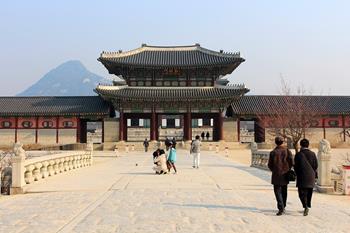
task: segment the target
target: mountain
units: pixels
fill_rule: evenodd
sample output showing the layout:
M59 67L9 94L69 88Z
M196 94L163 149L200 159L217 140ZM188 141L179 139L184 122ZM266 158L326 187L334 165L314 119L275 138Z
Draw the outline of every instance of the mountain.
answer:
M60 65L46 74L38 81L34 84L22 92L17 95L20 96L78 96L97 95L93 91L94 88L96 88L97 84L104 81L102 77L91 72L87 70L85 66L79 61L75 60L71 60L64 63Z

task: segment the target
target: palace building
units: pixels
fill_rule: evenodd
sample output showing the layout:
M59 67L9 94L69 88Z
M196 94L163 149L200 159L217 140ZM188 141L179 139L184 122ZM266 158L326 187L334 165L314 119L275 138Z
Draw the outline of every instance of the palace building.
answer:
M268 127L261 125L261 116L268 115L271 108L270 103L277 103L283 111L284 101L283 96L258 96L244 95L250 91L242 84L232 84L224 77L233 72L245 60L237 53L209 50L197 44L189 46L150 46L143 43L141 47L130 51L102 52L98 60L105 66L109 73L114 75L121 81L115 81L111 84L99 84L95 90L98 96L40 97L0 97L0 146L11 146L15 141L25 144L56 145L77 144L91 142L98 144L104 149L111 149L119 143L141 142L146 138L152 141L162 141L167 137L186 142L190 141L197 135L209 135L204 140L214 143L224 143L224 146L241 145L246 142L269 142ZM312 140L317 141L325 137L334 145L350 144L350 96L312 96L307 99L323 117L312 125Z
M244 60L239 53L227 53L222 51L218 52L206 49L197 44L192 46L173 46L169 47L151 46L144 44L140 48L125 52L103 52L98 60L108 69L109 73L114 74L124 80L123 82L115 82L113 86L107 86L99 85L95 91L107 101L111 102L120 115L119 126L119 141L139 141L147 138L153 140L163 140L168 137L186 141L194 139L194 135L209 132L212 140L217 141L223 140L223 121L226 108L249 91L244 85L230 85L226 80L220 79L226 75L232 73Z

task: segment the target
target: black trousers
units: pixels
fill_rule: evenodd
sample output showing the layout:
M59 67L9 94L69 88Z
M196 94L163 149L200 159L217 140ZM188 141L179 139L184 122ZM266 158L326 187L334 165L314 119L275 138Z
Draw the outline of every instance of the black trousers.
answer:
M313 188L306 188L298 187L298 190L299 198L303 206L303 208L311 208L311 201L313 192Z
M274 193L276 198L277 204L277 209L283 211L286 206L287 198L287 185L274 185Z

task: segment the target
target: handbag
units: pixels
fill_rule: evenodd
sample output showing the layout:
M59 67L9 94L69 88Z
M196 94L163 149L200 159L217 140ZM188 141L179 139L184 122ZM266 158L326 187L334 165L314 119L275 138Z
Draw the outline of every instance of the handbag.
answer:
M292 169L290 169L286 174L287 180L290 181L295 181L296 179L296 174L294 170Z

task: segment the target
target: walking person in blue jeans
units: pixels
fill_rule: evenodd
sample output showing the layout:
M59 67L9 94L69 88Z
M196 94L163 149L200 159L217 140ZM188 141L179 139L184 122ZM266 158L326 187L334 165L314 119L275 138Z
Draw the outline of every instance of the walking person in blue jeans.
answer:
M176 159L176 153L175 144L174 146L172 142L170 142L169 145L169 153L167 161L168 169L169 173L172 167L173 168L174 168L175 173L173 174L177 174L177 170L175 165Z

